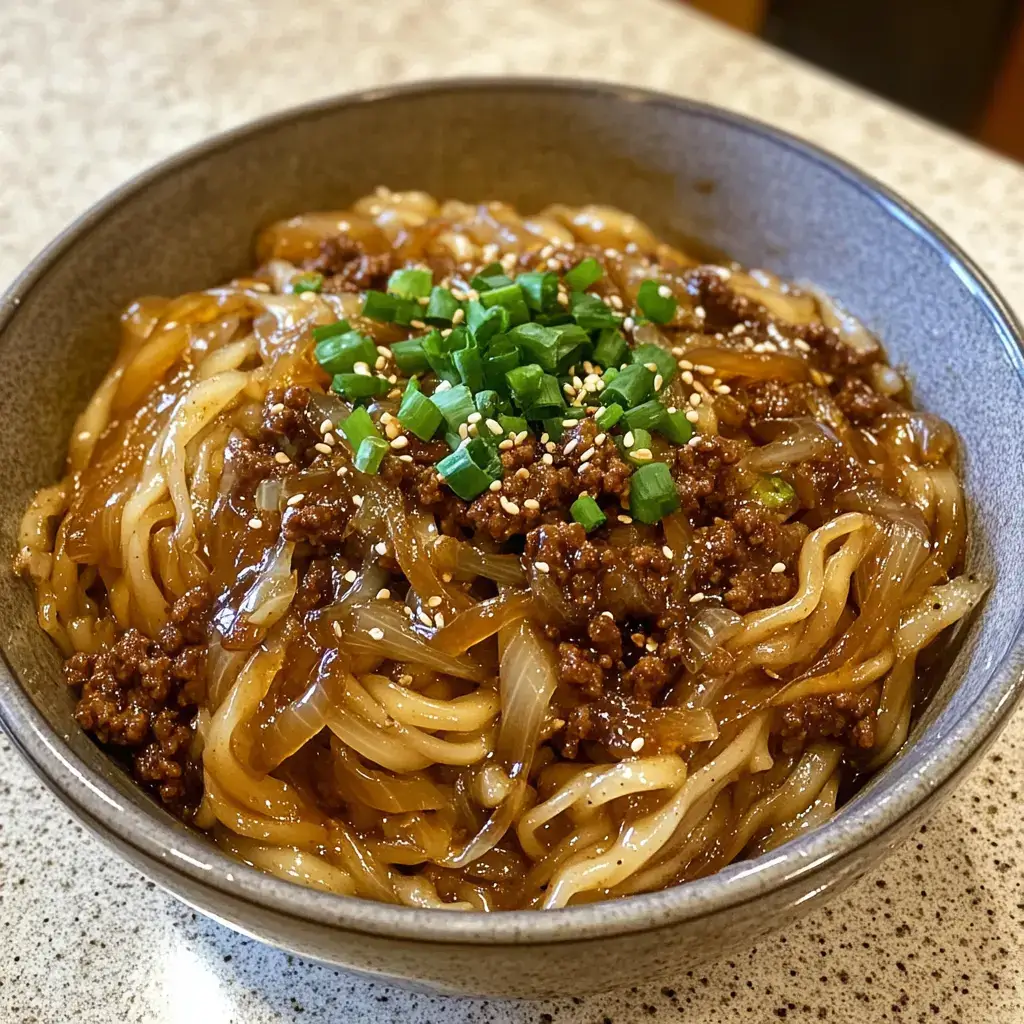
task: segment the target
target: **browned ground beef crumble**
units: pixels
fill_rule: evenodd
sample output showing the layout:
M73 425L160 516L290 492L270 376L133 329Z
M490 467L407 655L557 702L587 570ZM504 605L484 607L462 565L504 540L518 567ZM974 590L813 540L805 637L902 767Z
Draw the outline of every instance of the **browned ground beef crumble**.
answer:
M815 415L815 385L774 380L737 387L714 401L722 432L668 452L666 457L694 540L690 556L664 551L659 531L628 522L630 468L613 444L598 446L589 461L581 460L600 430L590 417L568 427L556 445L532 437L500 455L506 471L500 495L489 491L467 503L440 483L434 464L450 450L443 441L423 442L410 435L408 447L385 456L380 477L434 516L442 533L522 553L527 570L559 610L544 629L557 650L559 681L572 697L548 731L562 757L575 758L584 744L596 744L613 756L627 756L629 736L643 736L653 749L673 750L681 744L671 717L660 713L658 704L682 670L686 653L685 627L694 611L691 595L743 614L786 601L796 589L796 559L808 527L786 521L792 510L771 511L751 498L735 467L747 446L729 436L730 430L754 431L772 420ZM94 656L76 654L66 663L67 682L80 693L76 716L101 742L131 748L136 776L176 806L191 797L189 753L194 713L202 692L210 595L192 591L174 606L169 625L154 642L131 628L108 650ZM339 483L334 474L338 456L316 451L318 418L305 388L291 387L267 393L259 436L230 438L225 474L237 509L250 509L256 484L321 465L330 471L334 488L282 513L279 529L299 546L301 572L297 608L304 613L328 603L337 590L326 557L343 550L354 507L352 473ZM871 387L869 372L882 353L858 353L825 326L795 327L776 323L763 307L733 292L717 271L702 267L686 273L687 287L706 311L706 329L729 335L738 323L755 342L771 338L768 327L805 342L808 365L818 371L840 414L856 427L876 425L896 405ZM803 700L779 713L773 741L787 753L820 736L856 747L871 746L878 688ZM327 243L307 267L326 274L325 291L353 291L384 287L394 261L389 253L371 253L344 235ZM799 466L797 490L826 505L830 495L856 482L859 472L836 456ZM582 491L596 498L609 515L609 525L590 535L570 518L569 507ZM720 651L704 672L729 671L729 657ZM580 259L579 248L565 257L567 266Z

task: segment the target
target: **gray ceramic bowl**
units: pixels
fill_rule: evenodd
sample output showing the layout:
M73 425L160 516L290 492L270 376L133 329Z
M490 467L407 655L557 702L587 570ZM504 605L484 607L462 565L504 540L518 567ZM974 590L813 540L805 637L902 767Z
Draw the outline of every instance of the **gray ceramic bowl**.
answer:
M399 908L309 891L234 863L151 801L75 725L54 649L36 625L30 589L7 573L0 574L0 641L8 670L0 680L0 721L33 767L77 817L145 874L201 911L263 940L345 967L448 992L526 996L611 987L695 964L775 928L856 878L917 825L992 740L1019 697L1024 659L1021 638L1024 485L1019 411L1023 406L1021 330L993 288L955 245L904 202L848 166L773 129L700 104L607 86L549 81L482 81L435 84L359 95L279 114L200 145L132 181L69 228L16 282L0 308L0 540L4 567L14 552L16 523L33 490L58 477L72 420L113 356L117 313L131 298L148 293L173 294L217 283L246 268L256 227L299 211L344 206L379 183L464 198L505 198L531 210L552 201L611 203L636 213L668 236L697 237L746 263L814 281L839 298L885 341L896 361L911 366L920 402L951 420L963 437L973 524L972 568L996 579L989 599L903 753L826 826L766 856L669 891L554 912L471 915Z

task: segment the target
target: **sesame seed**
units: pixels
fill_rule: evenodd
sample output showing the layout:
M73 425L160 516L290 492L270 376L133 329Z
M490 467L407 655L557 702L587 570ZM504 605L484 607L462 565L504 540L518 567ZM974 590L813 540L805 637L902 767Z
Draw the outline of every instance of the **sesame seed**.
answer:
M652 373L657 373L658 368L657 364L653 362L649 362L642 365Z
M369 366L366 362L358 361L353 364L353 372L358 375L369 376L371 375Z
M417 319L410 319L410 326L416 329L424 329L426 326L425 322Z
M353 569L349 569L344 575L344 580L349 583L353 583L357 578L357 572Z
M368 631L370 636L374 639L379 641L384 639L385 634L383 629L377 627L373 627Z
M622 326L624 330L629 331L633 331L636 325L633 316L627 316L623 321Z
M623 307L623 303L621 298L616 294L614 294L609 297L609 301L612 306L617 310L621 310Z
M529 479L530 475L529 469L525 467L520 467L516 472L515 476L520 479Z
M466 298L472 301L479 299L479 292L476 290L471 288L466 291Z
M664 381L663 376L659 373L655 375L654 384L654 388L655 392L660 391L663 385Z
M686 411L685 415L686 419L691 423L697 423L700 417L698 412L694 409Z
M488 486L490 491L495 493L501 490L502 486L502 480L493 480Z
M390 358L392 354L390 349L385 346L381 345L377 345L376 348L378 354L386 359Z
M572 438L566 445L563 450L563 454L567 455L571 454L573 450L574 451L578 444L578 438Z
M689 401L692 406L696 407L701 404L701 395L695 392L689 396Z
M286 504L291 507L294 507L301 503L305 499L306 495L301 492L291 496L287 499Z
M576 393L573 385L567 382L563 385L562 389L565 393L571 397L574 397Z
M460 438L467 439L469 435L469 427L465 422L459 425L458 431Z
M623 443L627 448L631 448L633 445L635 440L634 435L632 431L627 431L623 437Z
M333 431L334 425L330 419L324 419L320 425L319 432L325 435Z
M477 423L481 421L483 417L481 412L477 411L470 414L467 418L467 423Z
M342 629L340 623L336 620L331 622L332 629L337 638L341 638L343 634L342 633Z
M273 414L278 414L281 412L283 412L285 407L283 403L278 402L274 404L270 407L270 412Z
M358 507L361 507L363 504L363 496L359 495L354 495L352 498L353 503Z
M399 436L400 430L396 423L390 421L385 424L384 429L386 437L391 440Z
M442 611L435 612L434 621L437 627L438 628L442 628L445 624L445 618Z
M624 514L621 514L616 517L620 523L628 525L632 523L633 521L632 517Z
M716 392L721 395L726 395L731 394L731 387L725 384L721 384L716 387Z
M653 454L650 448L638 448L630 453L632 458L639 461L651 461L653 458Z
M382 556L387 555L387 546L386 542L381 541L374 545L374 549L376 553Z
M581 464L589 461L595 453L595 448L591 446L583 452L580 458Z
M377 600L389 600L391 596L391 591L387 588L381 588L375 595Z
M696 435L691 437L687 443L688 447L696 447L699 443L701 439L700 435Z
M427 602L428 607L432 609L439 607L443 602L442 597L438 595L434 595L429 598Z
M447 572L443 572L441 575L442 582L448 583L452 582L453 577L451 573Z
M541 460L543 464L550 466L553 464L553 456L549 453L545 453L541 456Z
M502 508L510 515L517 515L520 511L519 506L502 495L499 500Z
M394 449L401 449L407 447L409 444L409 440L407 436L401 435L390 441L390 447Z
M694 307L694 312L697 317L701 319L706 319L706 312L703 306L698 305Z
M437 385L435 389L435 394L443 392L451 389L452 385L450 381L446 380L441 380Z
M433 627L433 621L428 613L424 609L420 608L417 613L417 616L422 623L428 627Z
M524 507L534 510L538 510L540 507L540 503L535 499L530 498L523 501Z
M686 384L692 386L694 382L694 378L693 373L689 370L684 370L681 376L681 380Z
M516 434L514 438L515 445L521 444L526 441L529 435L529 431L523 430Z
M631 742L630 747L631 751L635 753L639 752L645 745L645 738L641 736L636 738Z
M536 561L534 564L536 569L540 572L546 574L550 572L550 568L547 562L543 561Z
M258 529L262 528L263 524L262 520L257 517L252 517L248 522L248 526L253 529Z
M605 442L606 438L606 434L603 432L596 435L594 439L594 445L599 446Z
M786 568L786 564L780 561L775 563L771 568L771 572L777 574L785 572Z
M712 366L705 364L697 364L694 369L699 373L708 376L714 376L716 370Z
M562 421L562 428L571 428L576 425L576 421L571 419L566 419Z
M689 603L695 604L700 602L704 600L705 596L702 592L698 592L689 597Z
M397 457L400 459L398 460L406 463L410 463L414 462L412 455L404 454Z
M539 259L543 260L551 257L554 253L554 248L551 244L543 246L538 253Z
M336 475L339 477L344 477L348 472L348 467L343 465L338 470Z
M495 420L489 417L485 422L485 424L491 433L496 436L503 436L504 431L500 424Z
M546 450L553 453L557 447L555 443L551 441L546 441L545 446Z
M322 442L317 442L314 446L315 450L323 454L327 454L328 455L332 454L332 450L330 446Z
M463 322L465 314L463 309L459 308L453 313L452 317L452 321L453 325L457 325Z
M387 364L387 360L382 356L378 356L376 360L374 365L376 370L380 371L384 369Z
M793 342L794 346L799 350L808 354L811 350L811 346L802 339L797 338Z
M514 440L510 439L504 439L503 441L499 442L498 447L500 450L507 451L514 449L515 444Z
M672 291L668 286L664 285L660 285L657 290L659 296L666 299L672 297Z
M671 547L665 544L662 548L662 552L666 558L672 559L674 557L674 553Z

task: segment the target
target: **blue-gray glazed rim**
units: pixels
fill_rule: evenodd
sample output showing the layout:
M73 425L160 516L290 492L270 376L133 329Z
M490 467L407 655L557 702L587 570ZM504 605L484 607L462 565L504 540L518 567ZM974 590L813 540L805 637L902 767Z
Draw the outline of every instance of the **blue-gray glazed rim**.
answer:
M827 824L772 853L732 865L712 876L654 893L549 912L517 911L486 915L403 908L317 892L265 875L228 858L206 839L175 824L147 798L134 800L74 751L69 736L56 729L20 677L13 626L3 626L5 669L0 678L0 723L34 770L76 815L142 861L159 862L194 885L290 918L391 939L497 946L569 942L653 930L748 906L766 894L792 886L813 895L862 859L866 847L882 849L899 837L900 827L951 786L993 740L1020 697L1024 683L1024 616L1019 599L1023 576L1018 558L1016 572L1000 574L994 593L1007 603L983 664L969 666L971 700L957 702L955 693L918 733L903 759L912 761L912 770L885 771ZM604 110L608 125L652 126L636 152L629 150L631 131L610 132L621 177L641 166L638 196L672 173L659 163L666 127L675 120L692 132L770 153L778 166L798 169L889 224L893 239L948 272L953 299L932 296L985 330L986 358L994 368L1004 363L998 393L985 397L1014 416L1024 389L1024 335L1008 305L972 260L930 220L879 182L815 146L755 120L691 100L595 82L535 79L473 79L421 83L367 91L279 112L200 143L132 179L86 213L41 253L7 291L0 305L0 360L21 312L85 243L133 202L185 178L194 183L205 165L230 159L232 153L346 114L406 107L455 111L483 103L495 107L533 104L558 109ZM983 547L1011 564L1024 546L1020 528L1007 521L1001 531L988 531ZM774 238L764 251L786 269L787 247ZM974 505L984 505L989 482L973 493ZM1007 465L1021 466L1019 442ZM8 433L0 443L9 453L16 440ZM959 342L944 342L950 360ZM890 284L900 267L886 271Z

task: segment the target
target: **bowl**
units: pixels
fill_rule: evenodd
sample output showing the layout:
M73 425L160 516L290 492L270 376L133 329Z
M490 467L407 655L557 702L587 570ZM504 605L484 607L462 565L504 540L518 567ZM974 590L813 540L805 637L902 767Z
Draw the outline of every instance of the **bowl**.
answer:
M76 817L144 874L199 911L266 942L350 969L447 993L535 996L602 989L676 972L755 939L837 892L875 863L927 816L994 738L1022 692L1023 477L1019 412L1024 400L1021 327L991 285L955 244L901 199L848 165L773 128L688 100L594 83L526 80L434 82L347 96L274 115L191 148L130 182L83 216L45 251L10 289L0 307L0 540L4 568L12 561L20 515L35 489L58 478L72 421L114 356L118 312L135 296L202 289L245 270L258 226L306 210L343 207L378 184L467 199L502 198L532 210L553 201L610 203L631 211L669 238L695 238L748 264L815 281L878 333L895 361L910 366L919 402L950 420L963 437L973 540L970 568L994 579L994 587L902 752L824 826L770 853L667 891L555 911L483 915L403 908L313 891L246 868L165 812L76 726L54 646L37 626L31 588L5 568L0 577L0 643L7 666L0 680L0 722L28 761Z

